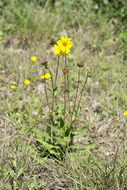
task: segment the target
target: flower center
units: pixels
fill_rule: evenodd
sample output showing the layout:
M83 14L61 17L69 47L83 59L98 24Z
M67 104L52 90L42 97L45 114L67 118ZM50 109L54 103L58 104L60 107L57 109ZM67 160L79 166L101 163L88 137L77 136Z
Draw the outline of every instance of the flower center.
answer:
M67 46L67 42L65 42L67 41L63 42L63 46Z

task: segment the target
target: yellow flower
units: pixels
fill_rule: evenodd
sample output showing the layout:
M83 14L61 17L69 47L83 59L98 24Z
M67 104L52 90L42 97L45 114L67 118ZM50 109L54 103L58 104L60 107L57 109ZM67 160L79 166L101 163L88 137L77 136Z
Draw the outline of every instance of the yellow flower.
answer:
M25 80L24 83L28 85L29 83L30 85L30 81L29 80Z
M51 78L51 75L47 73L48 74L46 74L40 77L43 79L48 78L46 79Z
M46 75L45 73L45 78L51 78L51 75L47 73Z
M57 43L60 49L62 54L64 54L68 55L68 53L69 53L72 46L73 46L73 41L72 43L71 38L65 37L61 37L61 40L58 40Z
M58 56L60 56L62 53L60 47L58 45L54 45L55 54Z
M44 75L40 77L43 79L45 79L45 75Z
M126 117L127 115L127 111L126 110L124 114L125 114Z
M31 59L34 63L37 59L37 57L33 56L32 58L31 56Z
M13 89L17 87L14 85L11 86L12 90Z

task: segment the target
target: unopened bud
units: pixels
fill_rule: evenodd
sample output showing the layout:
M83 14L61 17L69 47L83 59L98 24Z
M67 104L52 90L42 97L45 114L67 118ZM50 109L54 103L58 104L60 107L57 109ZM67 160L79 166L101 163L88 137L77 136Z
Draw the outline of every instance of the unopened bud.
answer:
M48 63L48 61L45 61L41 62L41 65L46 66Z
M53 45L57 43L58 42L54 39L51 39L50 44L51 45Z
M83 67L85 65L81 63L77 63L78 68L79 67Z
M68 72L68 69L64 68L66 69L63 69L63 73L66 74L68 74L69 70Z

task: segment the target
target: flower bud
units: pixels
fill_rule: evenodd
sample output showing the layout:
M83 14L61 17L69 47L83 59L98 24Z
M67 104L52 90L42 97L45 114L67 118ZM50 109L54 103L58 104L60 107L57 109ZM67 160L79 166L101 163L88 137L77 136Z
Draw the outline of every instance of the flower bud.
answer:
M80 67L84 67L84 64L81 63L77 63L77 66Z
M69 70L68 72L68 69L64 68L63 71L64 74L68 74Z
M46 66L48 63L48 61L45 61L41 62L42 67L43 66Z

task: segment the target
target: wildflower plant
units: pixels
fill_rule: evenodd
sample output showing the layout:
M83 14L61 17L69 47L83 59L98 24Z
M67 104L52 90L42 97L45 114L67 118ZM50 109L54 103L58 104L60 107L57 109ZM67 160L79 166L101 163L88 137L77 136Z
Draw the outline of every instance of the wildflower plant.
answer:
M61 159L65 156L67 151L71 150L74 145L74 136L78 134L76 133L80 131L86 130L86 126L82 130L76 129L78 130L74 129L75 120L76 121L77 121L80 108L80 105L84 89L87 82L88 77L90 76L89 73L86 74L83 86L81 90L81 92L79 92L80 76L81 70L84 66L78 62L77 66L79 70L78 74L77 85L76 93L74 97L74 101L72 107L70 103L71 102L70 95L70 85L69 72L67 60L67 57L70 52L73 45L73 43L70 38L66 37L60 37L62 38L56 42L58 43L54 45L54 52L58 59L57 62L56 71L54 75L52 73L47 61L42 64L44 67L44 75L40 77L44 80L44 86L46 98L47 105L49 109L49 115L48 121L45 122L46 127L46 131L42 131L35 129L33 129L34 134L35 132L36 138L38 143L41 148L42 152L44 152L43 156L46 155L52 155L56 157ZM58 74L60 70L59 65L61 64L59 64L61 60L64 60L63 69L62 67L63 79L63 86L59 86L57 83ZM52 88L50 91L50 95L47 93L49 93L49 89L47 84L47 80L51 77L51 84ZM62 103L63 101L62 105L59 101L59 92L62 91L63 96ZM45 74L47 69L49 73ZM49 103L52 102L51 104Z

